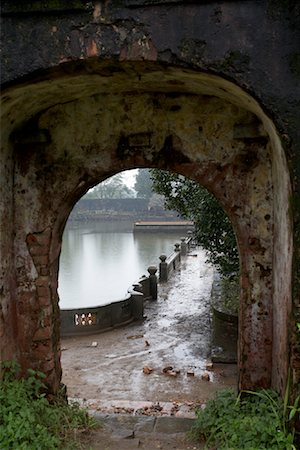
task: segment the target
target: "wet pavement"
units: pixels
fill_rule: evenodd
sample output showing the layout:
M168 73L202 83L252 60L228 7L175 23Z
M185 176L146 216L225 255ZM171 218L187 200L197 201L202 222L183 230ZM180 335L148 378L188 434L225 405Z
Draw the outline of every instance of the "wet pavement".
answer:
M205 253L200 249L196 249L183 259L180 270L176 271L168 283L159 285L158 300L145 303L145 320L141 323L132 323L126 327L95 335L62 339L62 350L63 381L67 386L69 397L77 399L91 409L103 413L128 413L141 416L158 416L169 415L177 417L194 417L194 410L213 396L216 390L229 386L236 387L236 364L212 364L210 360L210 342L211 338L210 321L210 294L213 277L213 268L205 262Z
M105 416L97 413L96 419L102 422L102 429L90 433L84 437L84 447L93 450L131 450L137 448L143 450L156 450L154 449L167 450L175 449L178 450L203 450L204 444L200 442L191 441L187 433L192 426L193 420L189 419L169 417L141 417L125 415L115 415Z

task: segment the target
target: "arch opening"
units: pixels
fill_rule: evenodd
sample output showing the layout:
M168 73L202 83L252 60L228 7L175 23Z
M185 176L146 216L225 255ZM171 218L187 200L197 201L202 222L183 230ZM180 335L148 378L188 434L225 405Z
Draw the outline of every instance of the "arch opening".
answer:
M291 228L288 206L290 187L286 160L274 125L254 99L236 85L217 76L168 67L124 64L121 69L107 77L82 73L72 77L64 76L30 85L12 88L3 94L5 102L2 110L7 134L4 138L7 171L14 174L12 189L6 188L4 199L11 213L16 235L7 237L6 247L14 245L16 261L11 256L7 258L6 267L22 267L22 272L13 275L16 296L17 328L12 335L24 367L32 363L47 373L50 384L55 391L60 376L59 337L55 322L57 315L57 273L62 231L75 201L93 184L121 170L139 167L152 167L171 170L190 177L214 193L230 217L238 239L241 262L241 301L239 343L239 382L241 388L267 387L271 385L281 391L285 388L288 363L288 318L291 302ZM3 321L11 322L11 313L7 303L4 307ZM50 324L41 328L41 310Z
M62 253L60 257L59 279L62 284L69 273L63 275L65 263L81 265L69 293L59 285L61 314L62 354L63 381L71 398L81 402L84 397L87 403L107 411L131 411L135 408L154 408L155 401L164 402L164 408L174 408L172 402L176 397L179 409L194 408L211 397L215 391L226 386L236 388L236 364L221 364L225 361L235 363L237 340L235 325L222 326L222 321L218 321L219 328L215 327L213 358L215 364L211 364L211 291L214 269L208 262L204 249L192 247L186 256L182 255L180 265L176 269L168 283L159 283L157 300L149 298L145 288L144 314L140 317L133 316L137 321L128 318L127 310L120 316L117 310L128 302L124 295L126 288L145 273L149 265L158 265L161 253L168 255L173 252L175 242L181 242L183 231L174 230L179 225L178 213L152 209L156 200L151 194L139 210L142 199L102 198L114 196L120 186L113 183L115 176L111 180L111 187L118 187L113 191L104 191L102 183L80 200L71 214L72 219L64 233ZM89 272L86 288L80 292L82 274L91 269L91 260L97 268L97 285L104 271L104 280L97 286L92 286L97 298L93 308L89 308L91 299L88 293L92 279ZM132 233L135 220L158 221L166 227L164 231ZM121 317L127 321L126 326L121 328L114 322ZM117 284L119 295L113 298L111 283ZM221 353L217 346L223 345L225 336L229 341ZM135 269L137 256L139 266L134 279L131 269ZM121 287L124 270L128 282ZM114 312L112 317L108 311L114 300ZM99 333L100 327L105 327L105 335ZM108 213L108 208L115 208L113 213ZM114 258L112 266L106 260ZM138 192L148 191L146 186ZM132 240L135 248L132 255ZM129 212L133 206L135 214ZM73 247L74 257L70 256ZM105 301L103 307L100 297ZM148 171L142 169L139 174ZM197 182L192 187L196 189Z

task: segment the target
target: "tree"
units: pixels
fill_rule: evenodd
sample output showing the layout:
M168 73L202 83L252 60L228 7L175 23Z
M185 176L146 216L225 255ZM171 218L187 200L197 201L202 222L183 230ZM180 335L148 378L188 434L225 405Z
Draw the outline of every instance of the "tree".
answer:
M153 169L151 175L154 191L165 196L165 206L169 209L174 209L184 218L194 221L195 229L195 235L198 242L208 253L208 257L209 261L216 265L224 276L235 275L239 270L239 259L235 235L230 220L218 202L215 197L197 183L181 175L175 174L170 172Z
M97 199L106 199L127 198L131 198L135 197L134 191L125 184L123 174L119 173L102 182L93 188L88 191L84 198Z
M150 170L148 169L139 169L138 174L137 174L135 183L134 188L137 193L137 198L142 198L149 199L153 193L152 188L152 180L150 174Z

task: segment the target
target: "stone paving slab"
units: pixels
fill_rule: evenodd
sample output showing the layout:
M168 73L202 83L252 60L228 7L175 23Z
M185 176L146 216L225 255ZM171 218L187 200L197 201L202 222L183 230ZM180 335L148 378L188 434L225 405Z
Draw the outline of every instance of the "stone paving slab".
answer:
M187 433L191 428L195 421L192 419L187 418L167 417L157 417L156 420L154 428L154 432L159 433L170 434L183 433Z
M107 415L97 413L93 413L94 417L112 431L112 433L121 437L126 437L137 436L142 433L159 433L168 434L187 433L191 428L194 422L193 419L186 418L168 417L164 416L158 417L150 416L152 417L121 415L117 414Z
M91 450L132 450L137 448L141 450L153 450L157 449L162 450L203 450L203 443L196 443L189 440L187 434L194 422L194 419L161 416L161 417L132 416L123 414L102 414L94 411L94 416L102 425L101 429L92 433L92 440L88 448Z

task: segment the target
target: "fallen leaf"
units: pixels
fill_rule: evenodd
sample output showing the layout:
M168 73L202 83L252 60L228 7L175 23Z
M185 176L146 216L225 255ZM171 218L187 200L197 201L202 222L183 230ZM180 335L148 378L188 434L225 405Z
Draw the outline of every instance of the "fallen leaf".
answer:
M208 372L204 372L201 377L202 380L206 381L210 381L210 376Z
M144 337L144 335L142 334L138 335L133 335L127 336L127 339L139 339Z
M170 370L164 373L168 374L167 375L175 377L179 374L178 373L174 371Z

